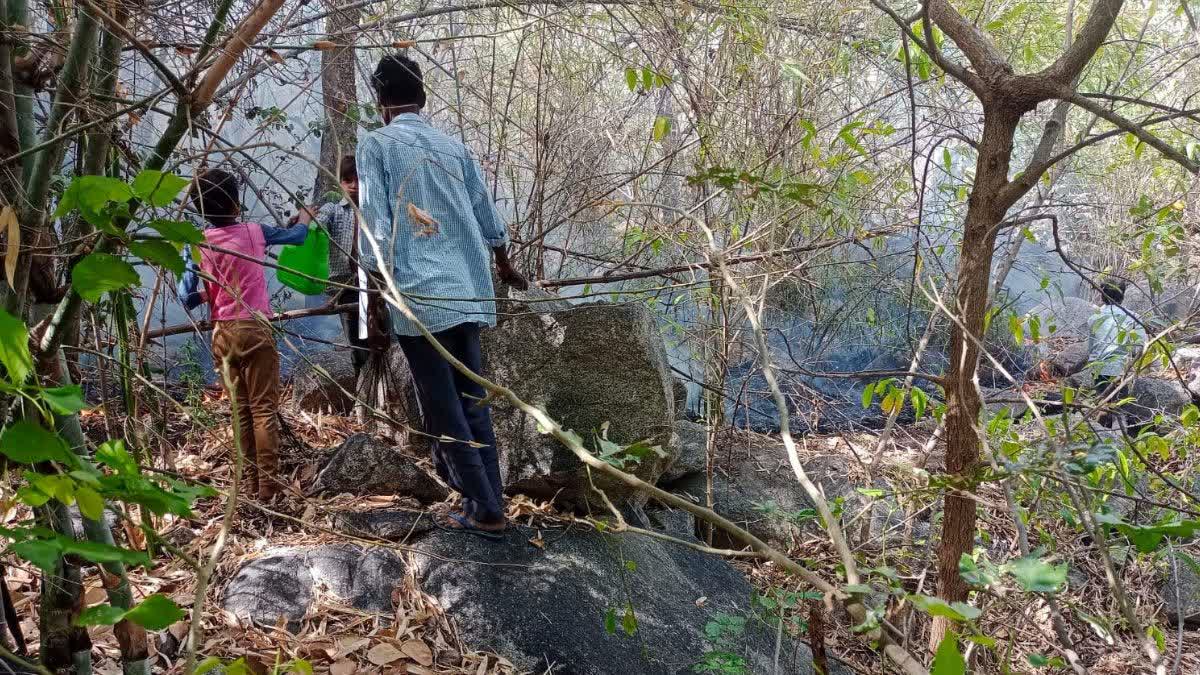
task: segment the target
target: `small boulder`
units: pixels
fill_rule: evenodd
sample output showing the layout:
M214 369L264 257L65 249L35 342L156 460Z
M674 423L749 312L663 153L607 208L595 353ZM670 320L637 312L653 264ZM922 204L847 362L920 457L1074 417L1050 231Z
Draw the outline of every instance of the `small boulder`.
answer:
M313 413L322 412L345 415L353 410L353 398L357 384L354 368L349 353L343 350L334 350L304 356L296 365L291 377L292 401L298 408Z
M330 456L318 474L310 490L310 494L338 494L347 493L360 496L375 495L395 495L413 498L425 504L440 502L449 497L449 489L439 482L417 463L416 459L384 441L364 434L354 434L331 452Z
M660 479L660 483L670 484L695 474L702 474L706 471L707 457L707 429L704 425L680 419L676 424L676 434L678 438L678 455L673 463L669 466Z
M642 305L588 304L548 313L542 303L520 301L512 296L503 303L511 313L497 328L483 333L485 374L515 391L525 402L544 410L565 428L576 432L591 451L597 452L596 436L606 427L608 440L622 446L642 442L660 449L627 466L634 474L650 483L656 483L676 453L674 397L663 342L649 310ZM584 464L557 440L540 432L536 420L503 401L497 401L491 408L508 491L556 501L565 508L606 510L591 488ZM645 501L645 497L623 484L594 475L597 485L616 503Z
M544 535L537 546L527 543L537 533L519 528L510 531L505 543L499 545L465 535L436 531L423 540L413 563L424 591L434 596L455 622L467 646L502 654L524 672L541 672L560 665L576 675L674 675L688 673L723 654L741 667L735 672L813 674L812 654L806 645L783 635L778 671L774 669L777 636L751 604L753 591L746 578L725 560L686 547L641 536L600 533L576 528ZM636 634L628 636L623 628L629 607L636 622ZM850 673L840 662L829 661L832 673Z
M392 612L392 591L403 577L405 569L402 559L389 549L362 547L345 543L313 547L286 547L269 549L264 554L245 563L225 588L222 603L225 609L237 616L268 626L274 626L282 618L290 630L297 630L302 620L321 605L317 600L323 596L332 596L334 601L368 612L386 615Z

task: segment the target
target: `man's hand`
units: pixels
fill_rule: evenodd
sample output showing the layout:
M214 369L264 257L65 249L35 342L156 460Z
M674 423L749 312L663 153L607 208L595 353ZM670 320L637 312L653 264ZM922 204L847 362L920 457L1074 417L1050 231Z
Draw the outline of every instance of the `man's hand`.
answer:
M529 282L518 272L514 268L509 260L506 247L501 246L493 248L498 277L505 284L515 289L523 291L529 289Z
M316 217L316 206L305 206L300 209L298 213L289 220L289 224L293 225L298 224L310 224Z
M499 266L499 264L497 269L500 280L505 284L515 289L523 291L529 289L529 281L509 265Z

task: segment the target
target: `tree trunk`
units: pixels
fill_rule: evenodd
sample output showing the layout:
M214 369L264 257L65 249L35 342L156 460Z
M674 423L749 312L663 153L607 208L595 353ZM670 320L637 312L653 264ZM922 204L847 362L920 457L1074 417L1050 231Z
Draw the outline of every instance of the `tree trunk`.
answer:
M334 12L327 19L328 39L338 44L338 48L321 52L322 91L326 122L321 138L320 165L324 169L337 175L341 155L353 154L355 147L358 115L351 112L351 106L357 106L357 97L354 43L362 10L356 6L342 10L334 0L325 0L326 9ZM318 171L314 185L313 201L321 201L328 192L339 190L338 182L325 171Z
M978 426L982 403L975 380L979 354L979 340L982 336L989 295L991 268L998 224L1011 204L1001 203L998 194L1007 181L1019 112L990 109L985 105L983 138L979 146L975 185L969 200L958 267L955 306L947 309L959 318L952 329L950 366L945 385L947 405L946 420L946 470L954 488L945 495L942 534L938 555L939 598L949 601L966 601L969 588L958 572L958 562L962 555L970 552L975 538L976 510L974 499L959 490L972 490L971 478L980 461L980 430ZM934 620L931 643L936 650L948 625L943 618Z

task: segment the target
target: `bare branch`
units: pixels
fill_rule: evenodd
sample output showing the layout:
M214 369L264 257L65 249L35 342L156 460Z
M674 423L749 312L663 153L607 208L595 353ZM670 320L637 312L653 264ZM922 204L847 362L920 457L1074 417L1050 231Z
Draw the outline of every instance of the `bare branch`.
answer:
M1200 165L1188 158L1186 154L1175 148L1148 131L1145 127L1126 118L1098 103L1090 98L1073 91L1066 91L1061 95L1061 99L1069 102L1111 123L1121 129L1133 135L1141 141L1157 150L1166 157L1182 166L1191 174L1197 174L1200 170Z

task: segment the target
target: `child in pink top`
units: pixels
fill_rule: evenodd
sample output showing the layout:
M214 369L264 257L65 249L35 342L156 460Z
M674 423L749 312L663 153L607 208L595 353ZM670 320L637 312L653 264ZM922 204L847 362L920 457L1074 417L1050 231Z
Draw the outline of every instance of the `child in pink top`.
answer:
M309 228L303 224L284 229L240 221L239 185L236 176L224 170L207 170L196 177L190 196L193 205L212 225L204 232L208 247L202 248L200 266L190 261L179 283L179 293L185 307L190 310L207 301L213 326L212 351L214 365L225 385L223 371L227 365L233 389L226 392L239 413L241 446L246 460L244 492L268 501L278 493L278 426L276 415L280 389L279 356L272 331L267 321L271 313L263 264L267 245L303 243ZM204 277L203 288L199 283L201 273Z

